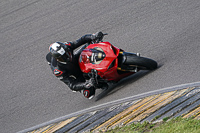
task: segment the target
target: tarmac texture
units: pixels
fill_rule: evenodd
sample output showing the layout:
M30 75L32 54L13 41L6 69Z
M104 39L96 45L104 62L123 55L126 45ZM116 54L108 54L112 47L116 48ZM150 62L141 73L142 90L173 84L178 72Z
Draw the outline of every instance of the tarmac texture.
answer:
M200 0L0 0L0 7L0 68L1 75L0 80L0 132L5 133L14 133L61 117L76 112L129 97L134 96L164 88L188 83L199 82L200 71ZM84 35L97 32L100 31L109 35L104 37L104 41L108 41L115 46L132 53L140 53L142 57L147 57L153 59L158 62L159 68L154 71L141 71L121 81L116 86L112 92L97 101L95 99L89 100L79 93L74 93L63 83L55 77L46 61L46 55L49 51L49 45L57 41L63 42L70 41L74 41ZM98 90L96 96L102 91Z

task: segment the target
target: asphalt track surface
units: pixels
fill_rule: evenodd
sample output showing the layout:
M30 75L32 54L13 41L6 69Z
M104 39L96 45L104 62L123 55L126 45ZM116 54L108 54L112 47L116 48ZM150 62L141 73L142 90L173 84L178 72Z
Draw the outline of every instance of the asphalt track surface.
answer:
M195 82L199 81L200 73L200 12L200 0L108 0L98 0L94 1L90 0L10 0L1 0L0 5L0 47L1 67L0 92L0 132L5 133L13 133L39 124L83 109L104 103L123 98L154 90L187 83ZM47 65L45 57L48 52L48 48L50 44L56 41L72 41L77 39L83 35L89 33L94 33L97 31L102 31L110 34L104 38L116 46L130 52L139 52L143 56L151 58L157 61L159 65L158 69L152 72L142 71L119 83L117 87L108 95L97 101L85 99L80 93L73 93L51 73L49 66ZM100 92L101 91L97 91L97 96Z

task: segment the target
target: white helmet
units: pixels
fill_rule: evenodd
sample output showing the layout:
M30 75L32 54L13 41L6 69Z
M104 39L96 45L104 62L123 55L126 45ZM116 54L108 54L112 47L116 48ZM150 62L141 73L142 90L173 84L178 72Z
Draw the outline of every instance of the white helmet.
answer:
M63 64L67 64L67 62L72 61L72 55L70 50L67 45L63 44L65 43L58 42L54 42L56 43L51 44L49 48L49 50L52 56L57 59L57 61Z

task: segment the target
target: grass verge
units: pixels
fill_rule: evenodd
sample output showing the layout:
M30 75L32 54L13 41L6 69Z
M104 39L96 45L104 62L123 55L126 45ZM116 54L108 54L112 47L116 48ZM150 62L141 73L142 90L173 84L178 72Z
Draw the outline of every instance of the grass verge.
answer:
M108 133L150 133L148 132L153 133L200 133L200 120L198 120L191 118L186 118L179 117L168 120L164 118L162 122L154 123L145 122L141 124L139 123L133 123L133 124L122 127L121 128L117 127L115 129L105 132Z

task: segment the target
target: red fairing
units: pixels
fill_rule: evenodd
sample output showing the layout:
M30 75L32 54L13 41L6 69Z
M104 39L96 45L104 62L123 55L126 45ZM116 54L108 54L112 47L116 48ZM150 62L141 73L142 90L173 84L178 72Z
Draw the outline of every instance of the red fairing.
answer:
M120 50L120 49L114 46L108 42L101 42L97 44L91 44L83 50L80 56L79 61L79 65L83 73L88 73L92 70L90 69L94 69L98 71L98 75L105 79L109 81L113 80L114 81L118 81L123 78L133 73L120 74L120 76L117 71L118 63L118 57ZM98 50L96 56L95 55L95 50ZM99 58L102 58L98 60L98 61L94 59ZM99 52L100 51L102 52Z
M94 67L97 71L104 72L102 73L106 72L111 62L116 59L119 52L119 48L118 50L117 48L118 52L116 56L113 51L110 43L108 42L101 42L103 43L93 44L89 45L85 50L83 50L80 56L80 59L82 59L81 63L79 59L79 62L81 70L85 73L87 73L91 71L91 69L94 69ZM90 61L89 57L93 56L92 55L92 53L91 49L97 48L97 47L102 49L103 51L106 55L106 56L101 63L97 64L98 63L93 64L95 63L90 63Z

